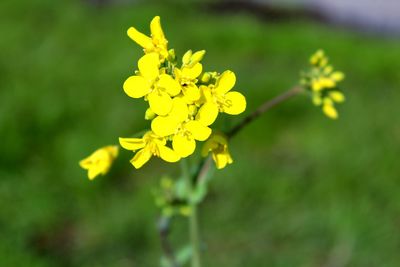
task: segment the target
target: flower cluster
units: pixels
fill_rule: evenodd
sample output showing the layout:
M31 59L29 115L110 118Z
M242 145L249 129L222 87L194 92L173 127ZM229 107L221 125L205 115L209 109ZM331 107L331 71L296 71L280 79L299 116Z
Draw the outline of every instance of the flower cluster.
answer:
M193 154L196 147L196 142L208 140L213 132L211 126L215 121L219 113L234 115L242 113L246 107L245 97L239 92L231 91L235 84L236 80L235 74L229 70L222 73L204 71L201 62L205 54L204 50L193 53L190 49L179 62L173 49L168 50L168 42L164 35L160 22L160 18L156 16L150 23L151 36L147 36L132 27L128 30L128 36L143 48L144 54L138 61L138 70L124 82L123 89L128 96L136 99L143 98L149 105L144 118L151 121L151 129L146 132L142 138L119 138L121 146L136 153L131 162L135 168L140 168L154 155L168 162L176 162ZM215 151L214 155L224 155L222 156L213 156L219 169L232 162L227 149L227 142L220 139L208 142L213 144L206 151Z
M301 83L311 92L313 103L317 106L321 106L325 115L332 119L338 119L338 113L335 107L335 103L341 103L345 101L345 96L338 87L338 83L344 79L344 74L339 71L334 71L333 67L329 63L324 51L320 50L310 57L311 68L308 72L304 73Z

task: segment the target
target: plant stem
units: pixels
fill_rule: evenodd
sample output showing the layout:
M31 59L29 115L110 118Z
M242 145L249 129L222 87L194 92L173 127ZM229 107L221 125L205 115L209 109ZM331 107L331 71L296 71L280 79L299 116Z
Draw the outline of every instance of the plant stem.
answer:
M272 108L277 105L283 102L300 93L304 89L299 86L296 86L291 89L279 95L272 99L267 101L262 104L254 111L246 117L229 131L227 134L228 139L233 137L244 128L253 121ZM195 183L199 182L205 177L209 170L212 165L210 156L205 160L203 160L200 164L197 172L195 178Z
M229 138L233 137L235 135L246 126L260 116L273 107L296 95L302 91L303 89L299 86L295 86L295 87L272 99L265 102L249 115L243 119L240 123L233 127L227 134Z
M200 246L199 229L198 225L197 206L198 204L192 200L192 196L194 191L194 187L192 178L189 172L187 161L183 158L181 161L182 174L186 180L186 184L188 195L188 200L190 207L191 211L189 217L189 229L190 241L192 249L191 267L201 267L200 252Z

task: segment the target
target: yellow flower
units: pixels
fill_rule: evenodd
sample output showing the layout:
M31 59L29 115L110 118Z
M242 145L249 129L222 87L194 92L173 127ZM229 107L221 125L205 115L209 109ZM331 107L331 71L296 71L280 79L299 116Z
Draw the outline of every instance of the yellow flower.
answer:
M139 45L143 48L145 53L149 53L156 52L159 56L162 62L163 60L168 57L168 50L167 46L168 42L164 35L161 25L159 15L153 18L150 24L151 37L145 35L137 30L133 27L130 27L127 32L128 36Z
M182 98L177 97L173 99L174 104L171 112L166 116L157 116L152 122L151 127L154 133L162 137L172 136L172 147L180 157L184 158L194 153L196 146L196 141L205 141L210 135L212 131L211 129L197 120L191 120L189 117L189 108Z
M101 174L104 175L108 172L114 160L118 155L118 146L107 146L99 149L94 152L88 157L80 161L79 164L83 169L88 170L88 177L91 181L97 176Z
M159 69L160 64L158 60L158 55L155 53L148 53L138 60L139 75L130 76L124 83L123 88L127 95L133 98L140 98L145 96L149 102L150 107L153 112L158 115L165 115L169 113L172 107L172 101L171 97L178 95L182 89L180 85L172 76L162 73L161 75Z
M225 167L227 165L232 163L233 161L229 152L228 147L228 141L226 137L226 136L219 132L214 132L206 142L203 147L202 152L202 154L205 158L211 150L212 156L212 157L216 165L217 169L221 169Z
M339 116L334 103L341 103L345 101L345 97L342 92L338 88L338 83L344 79L344 74L339 71L334 71L334 67L328 64L329 62L323 50L320 50L310 57L311 69L303 75L301 82L311 92L312 102L317 106L321 106L324 114L331 119L337 119Z
M203 98L202 101L206 103L199 109L196 120L197 119L206 125L211 125L218 115L218 111L226 113L232 115L236 115L242 113L246 108L246 100L244 96L240 93L235 91L229 91L234 87L236 80L235 74L231 71L225 71L218 79L215 86L201 86L200 90L201 90Z
M185 101L188 103L192 103L196 101L200 98L200 93L199 89L196 84L198 80L198 77L201 75L202 71L202 64L197 62L198 63L193 64L193 66L186 66L184 65L181 69L177 68L174 69L174 73L176 80L180 83Z
M157 135L151 131L149 131L141 138L119 138L120 144L124 149L134 151L139 150L131 160L132 165L137 169L141 167L147 162L149 161L152 156L156 156L168 162L177 162L180 158L177 153L170 148L166 146L166 139Z

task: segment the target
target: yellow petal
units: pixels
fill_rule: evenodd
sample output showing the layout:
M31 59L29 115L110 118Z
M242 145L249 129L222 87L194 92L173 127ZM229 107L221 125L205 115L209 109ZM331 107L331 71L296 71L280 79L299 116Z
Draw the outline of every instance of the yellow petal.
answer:
M138 62L138 67L141 75L147 79L151 81L158 77L159 73L159 55L156 53L149 53L140 58Z
M80 161L79 162L80 167L87 170L91 167L92 163L92 161L90 157L90 156Z
M133 27L130 27L127 32L127 35L134 41L139 45L145 49L152 49L153 47L152 39L149 37L138 31Z
M168 116L178 122L182 122L186 120L187 119L189 114L189 110L187 105L183 99L179 97L175 97L172 101L173 101L173 105L171 111Z
M123 87L124 91L129 97L136 98L140 98L146 95L150 92L150 86L149 84L143 77L139 76L131 76L124 82Z
M319 81L321 80L316 79L318 80L313 80L311 84L311 87L313 91L319 91L323 89L323 84Z
M199 100L200 96L200 92L197 86L193 84L189 84L183 87L182 86L183 93L185 97L189 103L192 102Z
M168 136L174 134L177 128L178 124L178 122L172 118L168 116L167 117L159 116L152 120L151 127L152 131L159 136L162 137Z
M165 74L163 74L159 76L158 87L160 87L164 89L170 96L175 96L179 94L181 90L181 86L174 78L169 75Z
M203 125L208 126L212 124L213 124L217 117L219 112L218 107L215 103L211 102L206 102L199 110L196 116L196 120L203 124Z
M193 66L202 60L206 52L205 50L200 50L202 51L198 51L194 53L191 57L191 61L190 65Z
M143 139L141 138L119 138L119 142L121 146L122 147L127 150L135 151L135 150L143 148L145 145L145 143Z
M202 72L202 65L201 63L197 63L192 67L186 67L182 68L182 73L181 75L187 79L193 80L200 76L200 75Z
M204 102L211 101L209 102L213 101L212 92L211 94L211 89L207 86L201 85L199 88L201 96L199 100L200 101Z
M233 91L234 92L228 92L225 96L225 100L223 106L223 111L228 114L232 115L236 115L242 113L246 108L246 102L245 98L241 93Z
M182 58L182 62L184 66L185 65L189 64L192 56L192 50L188 50L184 55Z
M108 146L104 147L104 150L108 152L109 156L113 159L117 157L118 155L119 150L118 146L114 145L115 146Z
M176 153L181 157L186 157L192 154L195 150L196 145L195 140L186 136L180 135L176 135L173 137L172 144L173 148Z
M95 179L94 178L102 173L102 169L98 167L95 166L95 167L89 169L88 172L88 178L91 180Z
M213 153L213 155L212 153L213 159L217 168L217 169L221 169L225 167L227 164L227 160L226 156L225 156L222 154L217 154Z
M228 152L224 152L222 153L213 153L213 159L216 165L217 169L222 169L222 168L226 167L227 164L231 164L233 161L229 153Z
M344 73L339 71L335 71L335 72L331 74L331 78L335 81L338 82L342 81L345 77Z
M144 165L145 163L149 161L152 156L152 154L150 150L145 148L136 153L134 157L130 161L133 166L137 169L138 169Z
M161 17L157 16L153 18L150 24L150 27L152 38L159 42L164 42L166 41L165 38L161 25L160 18Z
M184 127L193 135L194 139L201 141L205 141L211 134L212 130L208 127L203 125L198 121L196 121L192 120L192 121L187 122Z
M333 91L329 93L329 97L334 101L338 103L341 103L345 101L345 97L344 94L338 91Z
M336 82L334 80L327 78L320 78L320 83L323 88L334 88L336 86Z
M236 77L234 73L233 72L228 70L221 74L221 75L217 83L215 90L220 94L224 94L231 90L234 86L236 81Z
M323 111L325 115L332 119L336 119L338 118L338 114L337 111L333 105L332 105L327 104L323 105Z
M148 95L148 99L150 107L154 113L161 116L166 115L171 111L172 107L172 100L170 96L167 93L158 91L159 90L155 90Z
M164 146L158 146L160 157L162 159L165 161L170 162L175 162L179 161L180 157L175 151L168 147Z

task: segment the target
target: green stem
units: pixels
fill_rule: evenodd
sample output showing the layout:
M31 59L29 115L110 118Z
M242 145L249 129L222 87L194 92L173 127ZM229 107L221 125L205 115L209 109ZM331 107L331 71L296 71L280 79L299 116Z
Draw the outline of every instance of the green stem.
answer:
M188 200L190 207L191 211L189 217L189 229L190 241L192 249L191 267L201 267L200 252L200 244L199 231L197 211L197 203L191 199L194 192L194 187L192 178L189 172L187 161L184 159L181 160L182 174L185 178L188 194Z

